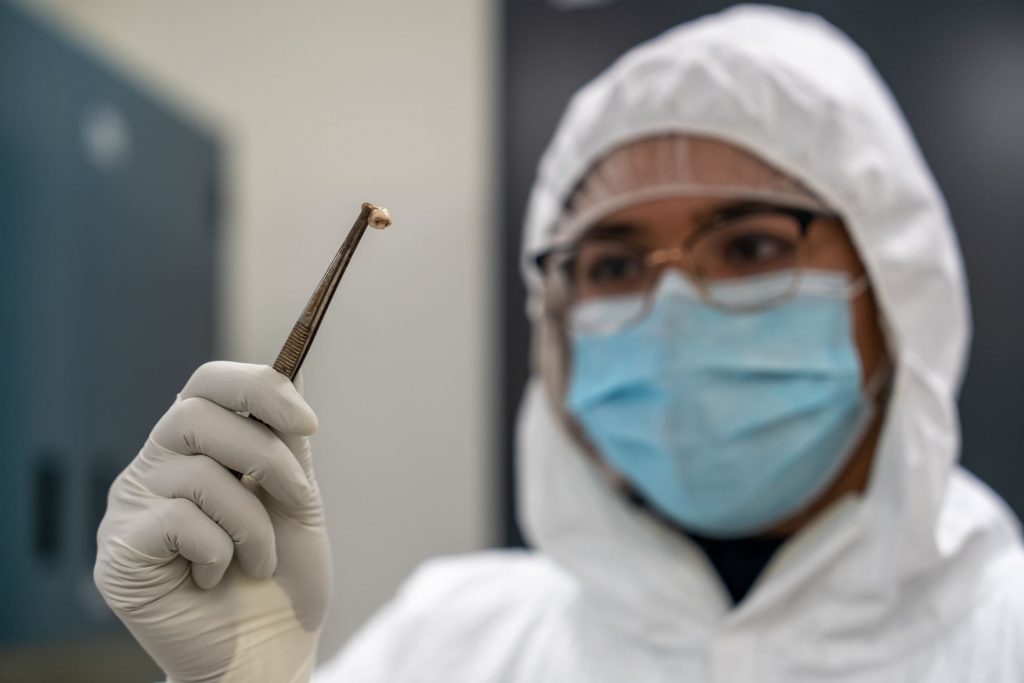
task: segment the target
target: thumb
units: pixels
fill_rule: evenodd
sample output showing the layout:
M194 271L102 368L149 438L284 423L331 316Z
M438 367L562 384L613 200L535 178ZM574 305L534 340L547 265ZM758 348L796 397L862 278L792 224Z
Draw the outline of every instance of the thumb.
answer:
M179 394L179 398L202 397L232 411L249 413L274 429L289 434L309 435L315 432L318 426L316 415L289 379L269 366L222 361L204 363L197 369Z
M292 383L294 387L300 396L304 396L304 384L302 370L300 369L297 373Z
M304 435L284 433L278 430L274 430L279 439L285 443L295 456L305 472L307 477L311 484L315 484L311 450L309 439ZM302 372L300 369L292 382L296 391L301 397L304 393L304 384Z
M304 472L309 483L316 489L316 483L312 455L312 451L309 438L305 436L285 433L277 430L273 430L276 435L289 449L292 453Z

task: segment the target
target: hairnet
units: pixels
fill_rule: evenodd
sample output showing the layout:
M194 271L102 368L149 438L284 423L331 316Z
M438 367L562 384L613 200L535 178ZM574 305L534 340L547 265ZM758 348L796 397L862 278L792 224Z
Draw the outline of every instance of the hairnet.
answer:
M824 211L826 207L815 195L794 179L755 156L734 145L711 138L679 133L656 135L625 143L596 162L570 195L563 215L556 230L556 240L571 239L596 221L618 210L643 202L681 196L692 196L763 200L788 206Z

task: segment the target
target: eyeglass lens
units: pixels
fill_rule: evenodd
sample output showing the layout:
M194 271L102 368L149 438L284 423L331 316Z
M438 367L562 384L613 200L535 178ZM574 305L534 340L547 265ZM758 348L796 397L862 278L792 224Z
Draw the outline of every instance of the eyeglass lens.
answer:
M682 248L652 249L636 242L622 239L584 237L565 257L560 267L569 306L613 300L620 309L630 303L637 309L634 316L618 315L624 320L643 315L648 301L663 269L670 263L682 266L696 283L707 303L724 308L755 308L769 306L781 300L794 288L802 258L804 232L798 219L787 213L764 211L717 221L693 234ZM750 281L757 281L760 285L753 287L739 286Z

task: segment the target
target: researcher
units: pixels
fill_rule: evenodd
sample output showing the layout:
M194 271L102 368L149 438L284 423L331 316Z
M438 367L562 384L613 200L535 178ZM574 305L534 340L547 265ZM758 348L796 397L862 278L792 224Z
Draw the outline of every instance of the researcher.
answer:
M500 550L432 560L421 567L340 653L313 672L332 570L322 508L308 440L318 421L297 387L268 367L221 362L200 366L112 490L99 534L95 580L109 604L172 681L483 682L1020 683L1024 680L1024 559L1019 522L995 494L959 466L957 395L965 368L971 325L961 257L946 205L898 107L866 56L845 35L815 15L746 5L679 26L625 54L573 97L539 166L528 209L522 262L534 335L532 377L523 400L518 434L519 518L531 550Z

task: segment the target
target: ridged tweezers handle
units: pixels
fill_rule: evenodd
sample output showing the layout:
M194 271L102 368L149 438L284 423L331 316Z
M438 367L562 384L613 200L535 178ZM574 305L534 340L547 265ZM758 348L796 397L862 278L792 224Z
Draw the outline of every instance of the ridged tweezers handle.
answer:
M300 321L295 323L292 330L280 351L273 365L274 369L294 380L308 347L307 345L311 336L311 329Z
M360 213L324 275L285 342L274 363L273 368L290 379L294 380L311 346L327 308L360 240L366 229L372 211L379 208L372 204L363 203Z

